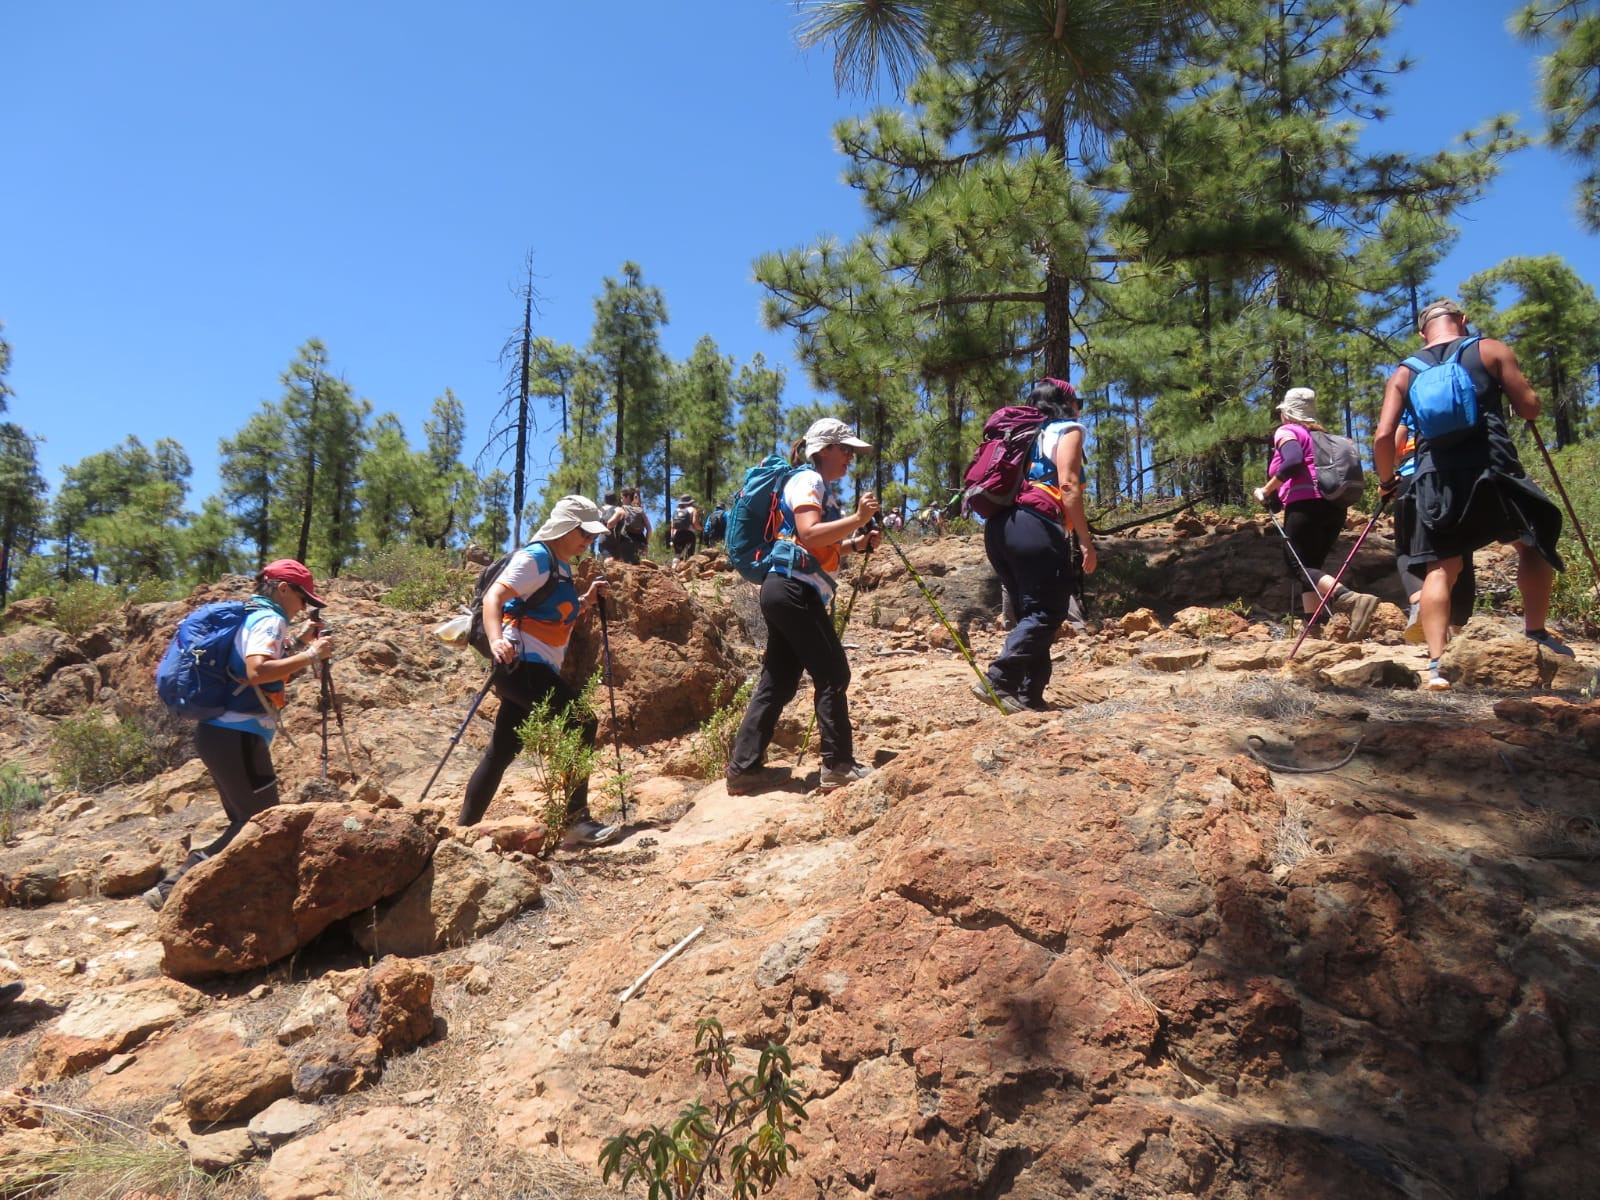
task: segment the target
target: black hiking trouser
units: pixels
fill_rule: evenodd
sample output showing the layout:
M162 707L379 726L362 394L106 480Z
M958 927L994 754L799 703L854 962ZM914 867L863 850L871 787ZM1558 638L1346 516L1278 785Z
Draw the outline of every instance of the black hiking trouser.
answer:
M592 714L581 718L575 709L580 697L548 664L525 659L509 666L496 662L492 685L500 701L490 742L468 782L458 820L460 826L476 825L484 816L506 771L523 748L518 731L539 701L550 696L552 712L561 714L568 727L580 729L584 748L594 748L599 721ZM576 784L566 803L569 824L588 815L589 778L585 777Z
M1041 705L1052 671L1050 652L1057 630L1068 617L1077 580L1067 532L1062 526L1025 506L1013 506L987 521L984 527L985 548L988 559L1013 603L1016 621L999 656L988 666L988 679L995 690L1035 706Z
M768 634L760 677L734 741L729 770L737 774L760 768L783 709L796 693L803 672L812 677L823 767L854 766L853 747L847 692L851 676L848 658L819 592L811 585L770 571L761 585L760 603Z
M279 800L277 781L266 739L251 731L201 723L196 726L194 738L197 755L207 768L217 789L229 823L221 835L207 846L192 849L178 869L158 882L164 898L190 869L226 848L252 817L276 805Z

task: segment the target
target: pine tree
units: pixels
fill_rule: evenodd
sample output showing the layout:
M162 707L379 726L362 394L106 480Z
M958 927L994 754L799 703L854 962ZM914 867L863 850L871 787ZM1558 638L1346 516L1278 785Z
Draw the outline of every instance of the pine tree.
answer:
M1550 141L1588 170L1579 180L1577 198L1580 217L1591 232L1600 233L1600 8L1591 0L1536 0L1517 12L1512 26L1521 38L1536 45L1554 43L1550 53L1540 61L1541 103L1548 120Z
M1514 257L1471 277L1462 287L1462 298L1479 328L1493 337L1512 342L1525 375L1541 394L1542 408L1553 426L1558 447L1574 444L1591 431L1587 397L1600 360L1600 298L1559 255ZM1509 302L1497 309L1493 303L1504 291L1510 291Z
M429 419L424 424L426 448L422 455L420 495L413 515L413 531L427 547L448 547L465 535L476 500L475 479L460 460L465 440L465 420L463 407L450 389L434 401Z
M9 422L0 423L0 610L6 605L17 561L33 552L45 533L47 485L38 467L36 440L19 425ZM4 379L4 363L0 361L0 386ZM0 388L0 407L4 404L3 388Z
M601 295L595 299L595 321L587 354L594 365L600 389L609 400L613 425L613 448L609 471L614 488L620 488L630 474L643 493L664 491L666 482L650 472L658 464L664 428L666 359L660 348L660 328L668 322L667 306L658 288L644 284L640 266L625 261L619 279L604 278Z
M680 477L705 508L714 502L730 475L731 422L733 401L733 359L720 354L714 340L708 335L699 339L689 359L676 367L672 374L670 415L666 425L678 432L677 445Z
M219 470L224 506L231 512L239 534L253 549L254 570L258 571L266 565L273 547L281 543L288 506L281 503L280 487L286 476L287 447L283 412L275 404L267 403L248 420L235 438L221 441Z

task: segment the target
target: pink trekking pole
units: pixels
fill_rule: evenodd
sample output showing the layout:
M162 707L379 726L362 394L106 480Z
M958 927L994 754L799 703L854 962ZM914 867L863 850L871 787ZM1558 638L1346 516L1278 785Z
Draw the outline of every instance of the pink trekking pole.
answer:
M1321 598L1313 614L1308 618L1300 635L1285 661L1286 663L1293 660L1303 642L1330 599L1336 592L1348 567L1380 517L1387 503L1387 497L1380 497L1380 502L1335 576L1333 585Z

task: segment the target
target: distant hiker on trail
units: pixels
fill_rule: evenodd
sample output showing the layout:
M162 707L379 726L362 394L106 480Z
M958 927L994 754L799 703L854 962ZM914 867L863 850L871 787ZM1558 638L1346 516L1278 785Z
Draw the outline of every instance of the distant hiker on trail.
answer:
M702 545L708 548L721 545L726 532L727 514L725 504L719 500L712 512L706 519L702 535Z
M833 486L846 475L856 452L873 448L840 419L824 418L815 422L792 450L789 461L795 468L784 483L778 505L782 525L760 593L760 605L768 633L760 677L737 733L725 776L730 794L747 794L760 788L765 754L783 708L797 691L803 671L813 680L822 762L820 790L829 791L870 775L870 768L855 762L847 693L851 673L847 656L827 607L834 595L842 551L871 551L882 540L880 531L866 529L880 508L873 492L863 492L855 512L845 516Z
M1424 350L1401 363L1389 378L1375 435L1374 462L1385 495L1397 490L1395 437L1402 420L1418 438L1417 462L1410 490L1413 501L1408 547L1413 562L1427 566L1420 598L1420 616L1431 660L1425 687L1439 692L1451 686L1439 668L1450 625L1450 596L1468 554L1491 543L1514 541L1519 556L1518 585L1522 600L1526 636L1556 655L1571 656L1573 651L1545 628L1555 571L1564 569L1557 547L1562 523L1561 511L1525 475L1508 431L1503 401L1508 401L1515 415L1531 422L1540 415L1540 399L1524 375L1512 349L1496 339L1469 336L1464 311L1455 301L1443 298L1423 308L1417 324Z
M626 563L637 564L647 547L652 527L647 514L641 503L638 488L628 487L621 490L621 504L618 512L609 524L609 529L615 536L617 553L616 557Z
M621 505L616 492L607 492L603 496L599 506L601 523L606 526L606 532L600 535L596 547L596 554L603 560L620 558L617 546L620 536L614 529L614 525L620 522Z
M594 747L598 718L575 710L580 694L559 677L573 626L606 592L606 580L598 579L580 596L577 592L570 563L605 531L597 505L583 496L569 495L559 500L527 546L515 553L497 581L488 588L482 603L482 622L494 660L492 685L500 700L491 740L468 782L457 825L471 826L483 819L506 770L522 749L518 731L536 704L548 696L569 726L580 728L585 748ZM585 778L572 790L566 809L570 840L580 845L604 845L622 833L618 826L604 824L591 817L588 802L589 780ZM519 600L533 596L554 572L560 582L536 606L518 614Z
M1028 477L1018 497L1028 496L990 517L984 524L985 552L1010 599L1016 617L1001 653L987 668L988 689L980 682L971 689L976 698L991 704L990 687L1007 713L1045 708L1044 694L1052 673L1050 653L1057 629L1067 620L1078 580L1068 532L1076 533L1082 548L1084 574L1093 574L1098 562L1085 512L1082 473L1085 428L1078 420L1079 400L1069 383L1048 377L1031 386L1026 402L1046 414L1030 450Z
M278 803L278 784L269 749L277 724L276 711L287 703L284 681L332 656L334 640L323 631L316 611L292 640L288 624L308 611L323 608L311 571L297 560L285 559L270 563L257 575L255 596L233 642L228 665L229 677L240 681L225 703L226 712L195 725L195 749L210 774L229 822L221 835L207 846L192 850L178 870L144 893L145 902L159 911L180 879L195 866L222 851L254 816Z
M1395 494L1393 513L1397 569L1404 592L1410 604L1408 621L1403 635L1406 641L1414 644L1425 641L1420 612L1420 596L1425 577L1425 567L1412 559L1410 552L1410 533L1415 520L1415 502L1411 492L1416 466L1416 440L1407 426L1402 424L1397 430L1395 439L1398 489ZM1450 627L1453 632L1470 621L1476 599L1476 582L1473 555L1463 555L1463 567L1451 591L1450 606Z
M691 494L679 495L671 522L671 544L675 561L683 561L694 553L698 537L702 530L701 516Z
M1379 603L1377 596L1353 591L1323 571L1323 565L1344 527L1347 507L1322 496L1315 474L1315 451L1311 431L1324 429L1317 419L1314 390L1308 387L1292 387L1275 408L1281 422L1273 436L1273 451L1265 484L1253 492L1257 501L1272 507L1283 506L1285 539L1284 558L1292 586L1300 590L1302 608L1308 618L1317 611L1322 597L1332 592L1328 607L1349 615L1349 638L1362 638Z

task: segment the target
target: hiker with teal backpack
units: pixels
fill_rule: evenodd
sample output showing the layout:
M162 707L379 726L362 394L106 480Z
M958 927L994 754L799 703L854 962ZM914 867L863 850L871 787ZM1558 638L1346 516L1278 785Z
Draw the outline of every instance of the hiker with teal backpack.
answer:
M520 729L536 705L547 698L566 723L579 729L584 747L594 748L598 725L596 717L579 709L580 694L560 676L570 636L578 620L602 601L607 581L598 577L581 596L576 589L571 562L607 530L597 505L585 497L571 494L559 500L527 546L512 554L494 582L486 588L480 606L483 630L493 663L490 683L500 700L490 741L468 782L457 824L473 826L483 818L508 767L521 751ZM576 784L565 806L569 841L582 846L603 845L621 836L622 828L593 819L588 804L589 782L587 776Z
M1494 542L1514 542L1519 556L1518 580L1527 637L1552 654L1571 656L1573 651L1545 628L1555 572L1564 569L1557 547L1562 525L1562 512L1525 474L1508 430L1504 407L1531 423L1540 415L1540 401L1511 348L1496 339L1469 335L1464 311L1454 300L1442 299L1425 306L1417 322L1423 350L1403 361L1388 379L1374 441L1374 461L1385 496L1398 490L1395 435L1403 422L1417 439L1416 466L1410 489L1414 504L1408 547L1412 562L1426 567L1420 598L1420 615L1430 657L1425 689L1444 692L1451 684L1439 668L1450 625L1450 597L1467 555Z
M207 606L232 610L225 615L238 623L225 652L225 686L215 707L181 708L193 696L172 696L169 667L177 657L199 658L203 649L184 645L186 620L157 673L158 692L171 710L200 718L195 730L195 749L213 779L229 822L222 834L208 845L192 851L180 867L143 894L147 904L159 911L180 879L195 866L222 851L254 816L278 803L278 784L269 749L277 726L276 712L287 703L284 682L330 657L334 646L314 612L322 607L311 571L297 560L285 559L268 564L257 577L256 593L246 605ZM312 609L311 618L296 637L290 637L290 622Z
M1299 588L1303 610L1308 620L1323 607L1323 596L1329 596L1327 607L1349 615L1349 640L1362 638L1379 603L1377 596L1352 590L1322 569L1344 527L1349 500L1319 477L1317 434L1328 435L1317 416L1315 391L1308 387L1291 387L1274 409L1281 421L1274 433L1268 480L1254 492L1256 500L1271 507L1281 506L1284 513L1285 563L1292 587Z
M873 448L840 419L818 419L791 451L787 469L776 455L750 471L728 522L729 557L747 579L760 581L760 605L768 633L760 676L734 741L724 780L730 794L747 794L761 787L764 758L784 706L796 695L803 672L812 676L822 758L820 789L828 792L871 774L869 768L855 762L847 694L851 673L846 653L829 612L843 552L874 550L882 533L869 527L880 508L873 492L863 492L854 513L844 514L835 486L847 473L856 453ZM770 534L759 532L763 523L770 523Z
M984 521L984 550L1011 602L1014 619L1001 653L988 665L987 682L973 685L972 694L985 703L997 702L1005 713L1045 708L1044 692L1052 676L1051 648L1058 630L1068 618L1079 575L1068 533L1075 534L1082 549L1082 573L1093 574L1098 561L1084 508L1082 477L1085 428L1078 420L1080 408L1076 393L1068 382L1047 377L1031 386L1025 403L1001 409L986 422L986 443L968 471L964 506ZM1027 453L1023 477L991 495L983 485L984 449L995 449L996 463L1007 453L994 446L999 425Z

